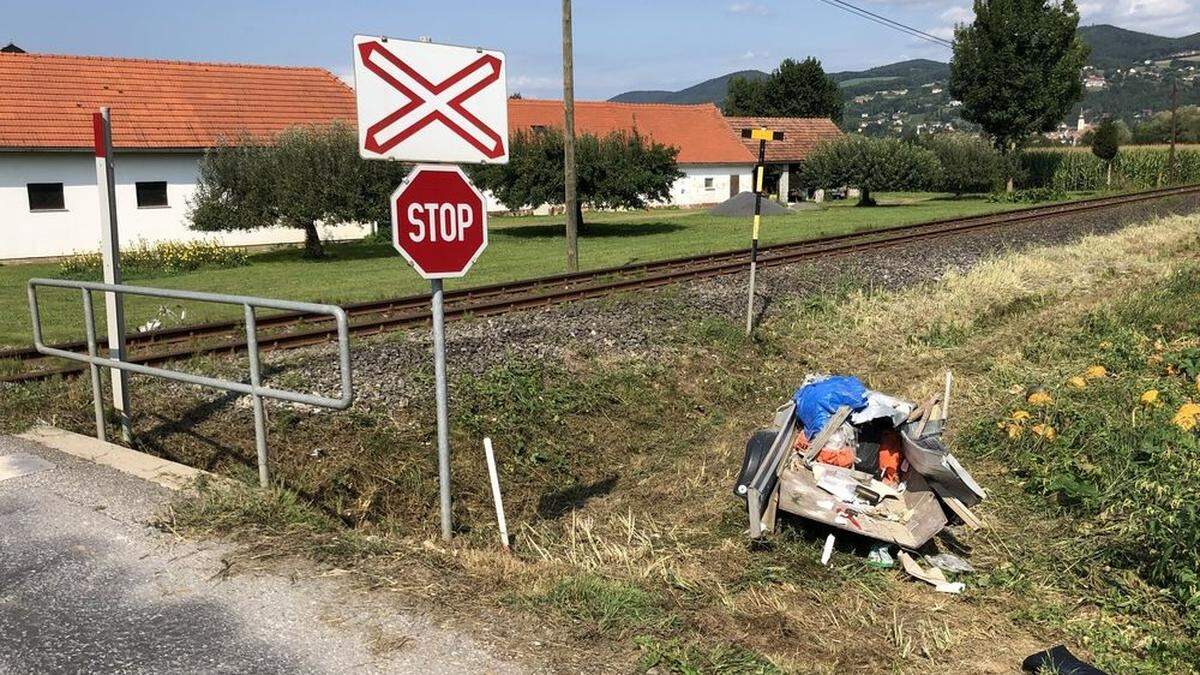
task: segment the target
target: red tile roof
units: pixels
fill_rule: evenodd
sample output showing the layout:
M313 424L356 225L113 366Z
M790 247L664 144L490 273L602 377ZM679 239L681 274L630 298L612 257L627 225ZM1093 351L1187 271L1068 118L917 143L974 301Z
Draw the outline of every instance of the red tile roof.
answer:
M685 164L753 163L754 158L741 143L718 109L712 104L693 105L639 104L592 101L577 101L575 107L576 133L606 134L616 130L634 130L660 143L679 148L678 163ZM509 130L514 131L539 126L561 128L564 120L562 101L554 100L509 99Z
M219 139L244 133L266 137L293 125L341 120L355 124L355 98L352 89L321 68L283 67L38 54L0 53L0 148L63 149L92 148L91 114L101 106L111 106L115 148L161 149L204 148L214 146Z
M766 142L766 162L801 162L822 141L841 137L843 133L832 120L825 118L757 117L737 117L731 116L726 118L728 122L739 135L742 128L764 128L784 132L784 138L779 141ZM741 139L744 145L757 157L759 140Z

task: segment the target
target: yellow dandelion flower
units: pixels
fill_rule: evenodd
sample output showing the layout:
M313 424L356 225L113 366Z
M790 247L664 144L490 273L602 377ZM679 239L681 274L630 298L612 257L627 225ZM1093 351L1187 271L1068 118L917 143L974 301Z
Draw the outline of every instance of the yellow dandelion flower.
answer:
M1145 405L1150 406L1160 405L1159 396L1159 391L1155 389L1149 389L1140 396L1140 402Z
M1071 387L1077 389L1082 389L1086 388L1087 384L1085 378L1078 376L1074 376L1069 379L1067 383Z
M1024 430L1020 425L1015 424L1011 424L1006 427L1008 438L1013 439L1019 438L1023 434Z
M1113 342L1106 340L1099 342L1099 348L1105 350L1113 348Z
M1107 375L1107 371L1105 367L1101 365L1092 365L1085 372L1085 377L1089 379L1093 379L1105 377Z
M1050 441L1054 440L1056 437L1056 431L1053 426L1046 424L1037 424L1030 428L1033 433L1040 437Z
M1043 391L1036 391L1028 396L1027 400L1030 404L1039 406L1051 404L1053 401L1052 397L1047 393Z
M1016 410L1011 414L1011 419L1018 422L1024 420L1029 419L1031 415L1028 411L1022 410Z
M1190 431L1196 428L1200 421L1200 405L1192 402L1187 402L1181 406L1172 420L1174 424L1184 431Z

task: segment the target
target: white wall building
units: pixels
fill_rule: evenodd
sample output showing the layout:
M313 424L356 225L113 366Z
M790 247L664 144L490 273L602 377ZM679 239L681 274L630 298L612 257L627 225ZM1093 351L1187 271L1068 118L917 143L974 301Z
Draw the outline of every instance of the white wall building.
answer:
M339 119L353 125L355 114L354 93L331 74L317 68L291 68L12 53L0 53L0 175L0 260L55 257L100 248L99 209L91 115L102 106L112 107L118 214L122 243L215 238L228 245L258 245L302 242L301 231L281 228L222 233L197 232L188 228L188 202L196 188L198 164L205 148L214 146L221 137L235 137L244 133L265 137L297 124L326 124ZM366 229L355 224L324 228L323 237L343 239L362 236Z

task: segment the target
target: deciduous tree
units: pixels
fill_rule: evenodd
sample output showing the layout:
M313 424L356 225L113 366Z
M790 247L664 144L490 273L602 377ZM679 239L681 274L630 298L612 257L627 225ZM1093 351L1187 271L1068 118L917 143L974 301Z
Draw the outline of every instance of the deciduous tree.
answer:
M927 190L936 185L941 171L937 156L930 150L892 138L871 138L855 134L822 143L802 164L801 172L804 183L813 188L837 188L845 186L861 190L859 205L864 206L875 205L871 192L879 190Z
M389 222L388 197L407 173L409 166L395 162L361 160L358 154L356 133L350 126L339 123L326 126L303 126L291 128L268 140L245 136L225 140L207 152L200 163L198 187L188 209L193 229L208 231L229 231L276 227L300 228L305 234L306 255L319 258L325 254L317 228L319 223L364 222Z
M1004 158L986 141L977 137L959 133L939 134L921 137L919 144L937 155L941 170L934 189L953 193L957 196L971 192L988 192L996 188L1006 175Z
M1090 50L1076 33L1080 15L1073 0L974 0L974 23L956 27L951 65L950 94L962 102L962 117L983 127L1001 153L1006 155L1022 145L1031 134L1053 130L1083 93L1081 72Z
M651 202L669 201L671 185L682 175L676 165L677 149L650 140L636 132L618 132L599 137L591 134L579 135L576 142L578 201L594 208L640 208ZM480 165L470 170L473 179L481 188L489 190L510 209L533 208L547 204L562 204L564 199L563 137L560 131L553 129L515 132L510 141L509 163L504 165Z
M1091 150L1094 155L1106 163L1106 185L1111 186L1113 162L1119 151L1121 139L1121 130L1117 123L1111 118L1105 118L1097 127L1094 132L1091 143Z
M828 117L840 124L843 114L843 100L840 88L825 72L817 59L811 57L799 62L792 59L786 59L764 79L754 80L738 77L730 81L724 105L725 114L732 115L787 117Z

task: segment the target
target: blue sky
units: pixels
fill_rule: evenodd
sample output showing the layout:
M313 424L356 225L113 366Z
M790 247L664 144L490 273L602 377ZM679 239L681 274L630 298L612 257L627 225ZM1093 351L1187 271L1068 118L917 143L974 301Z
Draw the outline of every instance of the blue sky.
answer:
M321 66L345 77L351 70L351 36L357 32L411 38L425 35L439 42L482 46L507 52L509 88L531 98L561 96L559 1L555 0L511 0L500 2L424 2L396 1L331 2L327 0L178 2L119 0L72 2L3 0L0 16L0 44L11 40L29 51L156 58ZM948 50L878 26L814 0L642 0L575 0L576 92L581 99L602 99L630 89L678 89L730 71L751 68L769 70L785 57L817 56L830 71L864 68L914 57L948 59ZM1079 4L1085 23L1107 23L1174 36L1200 31L1200 3L1196 0L1082 0ZM949 36L956 21L971 20L970 0L860 0L871 10L938 35Z

